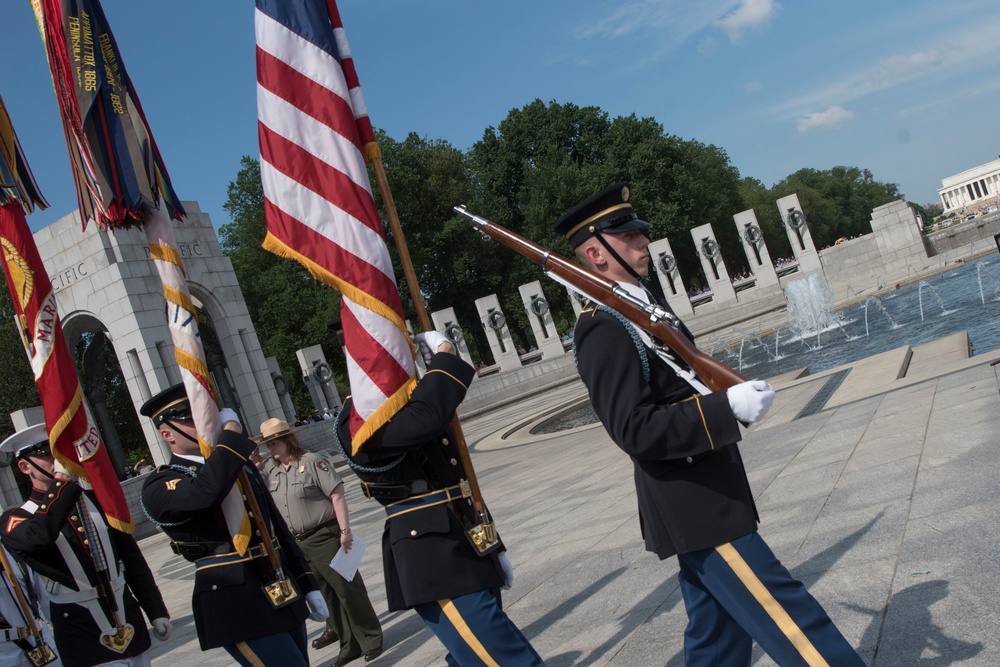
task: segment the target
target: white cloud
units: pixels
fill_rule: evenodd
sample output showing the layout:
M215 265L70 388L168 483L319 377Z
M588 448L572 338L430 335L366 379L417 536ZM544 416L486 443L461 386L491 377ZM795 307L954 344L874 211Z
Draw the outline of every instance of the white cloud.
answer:
M657 39L673 47L678 46L697 34L717 26L729 15L741 13L742 7L749 4L773 4L774 0L701 0L695 3L688 0L634 0L616 7L610 14L600 17L576 31L578 38L600 37L613 39L632 36L643 31L655 31Z
M877 95L888 93L904 86L923 86L930 95L940 96L942 91L953 89L956 83L973 76L982 84L997 79L995 67L996 58L1000 55L1000 43L995 36L1000 30L1000 19L991 17L973 25L963 24L962 28L934 35L922 51L908 52L899 47L906 36L894 34L890 40L886 34L887 55L882 57L874 56L862 67L838 76L776 104L765 112L769 115L787 118L800 118L807 110L846 104Z
M732 42L738 42L743 32L749 29L758 28L767 24L781 6L774 0L741 0L739 6L717 22L718 26L726 32Z
M839 128L848 122L854 119L855 115L851 112L838 105L830 107L824 111L805 114L797 122L797 129L801 133L814 129L821 129L834 130Z

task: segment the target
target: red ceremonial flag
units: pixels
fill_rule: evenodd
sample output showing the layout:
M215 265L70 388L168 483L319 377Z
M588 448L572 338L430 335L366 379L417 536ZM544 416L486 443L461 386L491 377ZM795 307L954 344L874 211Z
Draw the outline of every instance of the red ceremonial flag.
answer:
M263 246L271 252L300 261L317 279L341 291L341 314L353 406L350 418L353 451L357 451L368 437L406 403L415 385L414 351L405 327L401 301L371 189L365 161L380 158L338 12L334 0L306 0L299 2L257 0L256 21L260 163L268 233Z
M18 143L5 108L0 99L0 171L4 185L0 192L0 244L3 250L3 269L30 361L45 417L52 453L72 474L90 482L111 527L131 534L133 527L125 497L106 449L83 407L83 394L71 354L64 338L53 289L25 218L25 210L30 211L34 205L47 206L38 191Z

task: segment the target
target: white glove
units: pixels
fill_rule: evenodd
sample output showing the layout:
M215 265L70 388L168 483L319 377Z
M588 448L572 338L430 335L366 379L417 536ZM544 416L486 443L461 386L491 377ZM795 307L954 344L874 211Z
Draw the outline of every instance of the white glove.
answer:
M738 420L745 423L755 423L764 419L774 400L775 392L767 382L759 380L752 380L732 386L727 391L727 395L732 411Z
M309 618L314 621L322 622L328 618L329 614L328 608L321 594L317 589L306 593L305 600L310 612Z
M238 414L231 408L225 407L219 413L219 417L222 424L224 425L229 422L234 422L241 427L241 425Z
M512 565L506 552L501 552L498 556L499 561L503 569L504 575L504 583L502 587L505 591L511 589L514 579L514 575Z
M437 353L440 346L445 343L452 343L444 334L434 330L418 334L413 338L424 360L425 364L430 364L432 359L433 355Z
M159 641L164 642L171 636L173 629L171 622L166 617L161 617L152 620L153 634Z
M73 482L77 482L79 481L78 477L69 471L58 458L54 458L53 469L53 474L61 474Z

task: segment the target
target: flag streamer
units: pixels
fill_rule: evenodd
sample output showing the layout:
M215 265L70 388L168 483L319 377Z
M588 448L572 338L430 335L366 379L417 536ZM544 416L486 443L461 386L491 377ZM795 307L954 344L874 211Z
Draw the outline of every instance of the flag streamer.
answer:
M349 419L354 453L407 402L415 385L414 350L405 326L402 305L365 163L381 158L334 0L308 0L298 3L257 0L256 19L260 164L268 232L263 248L302 263L315 278L341 291L341 318L353 401Z
M191 406L202 454L208 457L222 430L218 414L218 400L205 360L197 317L174 236L172 219L181 220L185 212L176 196L99 0L35 0L33 4L45 46L61 112L84 224L93 219L102 228L116 229L141 223L149 243L151 256L163 284L174 351ZM250 522L238 489L234 487L222 505L236 550L243 554L251 542Z

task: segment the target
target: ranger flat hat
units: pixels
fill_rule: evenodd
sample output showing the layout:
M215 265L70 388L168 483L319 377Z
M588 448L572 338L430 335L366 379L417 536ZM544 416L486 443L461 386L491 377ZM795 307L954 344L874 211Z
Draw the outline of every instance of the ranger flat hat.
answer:
M179 383L160 392L149 399L140 408L140 414L151 418L155 425L159 426L166 421L183 420L188 420L192 419L191 407L183 383Z
M634 211L630 202L630 190L628 182L619 182L604 189L576 205L559 218L555 225L555 231L565 236L573 248L599 233L612 234L649 228L651 224L638 218Z
M269 441L277 439L291 434L297 432L301 428L293 428L284 420L277 418L270 418L261 424L260 428L261 434L258 440L262 445Z
M0 452L13 454L19 457L35 454L51 454L49 439L45 424L37 424L12 434L0 444Z

